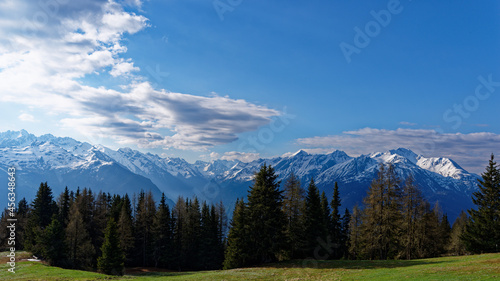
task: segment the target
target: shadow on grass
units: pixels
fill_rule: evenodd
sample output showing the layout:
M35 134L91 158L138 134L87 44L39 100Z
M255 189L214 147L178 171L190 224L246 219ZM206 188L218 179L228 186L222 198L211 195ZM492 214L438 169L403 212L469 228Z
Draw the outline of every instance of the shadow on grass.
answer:
M137 276L150 276L155 277L155 276L159 277L161 276L165 277L172 276L179 276L190 275L194 274L194 272L186 271L175 271L166 269L150 267L136 267L132 268L126 268L125 273L126 275Z
M413 260L322 260L307 259L303 260L299 260L287 261L278 263L263 265L260 267L279 268L305 268L328 269L369 269L392 268L408 267L422 265L433 265L446 263L446 261Z

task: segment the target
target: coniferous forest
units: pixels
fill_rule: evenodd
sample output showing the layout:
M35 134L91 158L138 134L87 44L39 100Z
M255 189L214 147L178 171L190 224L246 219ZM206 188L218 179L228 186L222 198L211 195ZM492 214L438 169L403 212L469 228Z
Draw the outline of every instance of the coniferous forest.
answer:
M97 271L114 275L122 275L125 267L154 267L180 271L236 268L292 259L314 260L337 259L413 259L452 255L497 252L500 240L500 170L492 155L472 198L476 208L461 213L451 226L446 214L442 213L438 203L432 205L426 200L411 176L405 179L400 178L392 165L380 165L378 174L369 187L363 202L351 210L343 208L338 185L331 186L330 194L320 193L313 179L304 185L294 174L281 183L272 167L264 164L256 174L247 198L237 199L230 224L222 202L214 205L201 202L196 198L188 199L180 197L174 206L167 206L164 195L157 203L151 193L141 192L132 196L98 193L86 188L74 192L67 189L56 197L47 183L41 183L32 203L22 198L15 213L18 219L16 249L24 249L55 266ZM2 230L7 226L7 209L0 220ZM5 232L1 232L0 243L6 248L8 238Z

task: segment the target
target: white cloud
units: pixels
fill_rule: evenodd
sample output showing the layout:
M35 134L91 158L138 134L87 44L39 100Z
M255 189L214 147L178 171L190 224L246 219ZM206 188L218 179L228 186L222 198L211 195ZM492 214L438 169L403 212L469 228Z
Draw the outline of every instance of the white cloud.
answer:
M122 42L125 34L134 34L148 27L148 19L141 15L125 11L119 3L111 0L66 1L44 10L37 5L26 0L4 5L5 10L0 11L0 80L2 87L0 102L21 104L34 108L44 109L60 119L60 125L77 130L81 133L91 135L93 139L112 138L121 143L134 144L144 147L158 147L197 150L205 150L215 145L225 144L236 140L239 133L255 130L270 122L270 117L279 115L278 111L248 102L215 95L208 97L183 94L154 89L144 78L133 73L139 71L131 59L124 58L127 49ZM99 74L107 71L112 77L126 77L130 84L121 86L121 90L85 85L86 76ZM140 6L141 1L125 1L127 5ZM27 20L19 27L19 21L22 17Z
M409 126L415 126L418 124L405 121L401 121L403 122L399 122L399 124Z
M30 122L36 122L36 121L33 115L27 113L23 113L18 116L18 117L21 121Z
M466 134L456 133L440 133L434 130L412 129L405 129L389 130L381 129L366 128L355 131L347 131L340 135L297 139L297 143L310 148L318 152L322 150L329 151L336 149L342 150L349 154L354 156L379 151L384 151L400 147L405 147L425 156L430 157L447 157L454 160L469 171L478 173L482 172L489 159L490 154L500 155L500 135L492 133L484 132Z
M259 153L248 153L233 151L229 152L225 152L223 156L221 158L222 160L226 160L230 161L234 160L238 160L242 162L251 162L255 160L258 160L260 157Z

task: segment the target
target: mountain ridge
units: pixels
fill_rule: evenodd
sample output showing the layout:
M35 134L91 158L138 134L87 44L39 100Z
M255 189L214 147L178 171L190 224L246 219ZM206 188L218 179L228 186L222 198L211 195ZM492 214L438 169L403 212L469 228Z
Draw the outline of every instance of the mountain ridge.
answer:
M477 187L476 180L479 176L468 172L451 159L440 157L425 157L405 148L399 148L383 152L375 152L354 157L348 155L342 151L337 150L327 154L310 154L303 150L277 157L259 159L248 163L235 160L220 160L188 162L181 158L164 157L127 148L113 150L101 145L93 145L66 137L58 137L48 134L37 137L24 130L0 132L0 169L4 170L10 165L16 165L23 176L29 178L25 183L32 185L50 179L49 184L55 186L54 192L57 196L60 189L65 188L59 184L68 184L92 185L93 189L99 188L109 192L134 192L138 193L140 189L151 190L157 198L163 191L169 199L175 200L179 196L189 197L197 196L202 200L214 202L221 200L230 207L237 197L244 197L256 171L265 163L270 164L275 170L282 182L292 173L299 177L305 187L310 179L314 178L318 187L329 195L334 182L339 182L344 207L350 208L355 204L359 204L373 178L375 177L380 163L391 163L396 167L396 171L403 179L412 174L426 197L432 202L439 202L451 217L457 216L460 210L471 207L470 195ZM27 194L29 199L34 194ZM82 183L75 182L78 178Z

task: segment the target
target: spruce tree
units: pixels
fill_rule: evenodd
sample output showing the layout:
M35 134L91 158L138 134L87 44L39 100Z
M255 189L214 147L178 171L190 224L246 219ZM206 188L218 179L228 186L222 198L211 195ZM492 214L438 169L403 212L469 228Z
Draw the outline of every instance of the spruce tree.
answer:
M65 228L68 222L70 205L71 205L71 200L69 191L67 186L66 185L64 192L60 195L58 200L59 214L59 220L63 226Z
M225 254L225 258L223 266L224 269L228 269L241 267L250 265L250 254L252 250L250 247L250 242L248 238L250 230L248 226L248 211L243 199L237 199L230 226Z
M475 253L481 253L498 252L500 244L500 212L497 210L500 210L500 171L494 159L494 155L492 154L485 172L481 175L482 179L478 180L478 184L479 190L473 193L472 201L476 205L477 209L469 209L470 220L466 227L465 232L462 237L468 250Z
M134 240L133 223L131 205L128 195L125 196L121 205L121 209L119 214L118 225L117 224L119 234L120 244L124 253L125 257L125 263L129 265L132 261L132 251L134 247Z
M316 186L312 178L308 187L305 203L304 215L305 229L305 242L306 254L311 257L314 257L316 248L320 246L321 242L327 242L324 240L327 233L327 225L325 225L324 215L324 211L322 207L319 191Z
M66 253L65 236L64 229L58 218L58 216L54 214L51 222L43 231L39 239L38 244L40 251L34 254L40 257L47 261L50 265L57 266L67 266L66 257Z
M348 258L348 250L350 246L349 236L350 232L350 227L349 229L351 219L351 215L348 209L346 208L343 216L342 219L340 245L340 254L342 258Z
M334 185L333 195L331 203L331 228L330 232L332 236L332 240L337 247L334 248L333 258L337 259L342 257L341 246L343 244L342 229L342 223L340 215L339 209L341 205L341 201L337 181Z
M248 204L249 226L252 230L249 234L249 240L251 244L251 262L256 264L266 262L270 262L278 260L284 251L285 233L285 227L286 219L282 210L283 198L282 191L279 190L279 184L277 177L273 168L264 164L255 176L254 183L249 191L248 198Z
M99 271L105 274L112 275L124 275L124 262L125 258L121 246L120 248L119 236L117 230L117 226L113 218L110 218L107 225L104 238L104 242L101 248L102 255L98 258L97 263L97 267Z
M26 228L25 242L27 250L35 252L40 251L36 247L37 242L44 229L51 223L52 217L55 213L56 215L58 211L57 205L53 198L52 189L48 185L46 181L45 183L41 183L36 196L31 205L32 205L29 219Z
M153 256L155 261L155 266L160 267L167 268L171 260L172 234L170 209L166 203L166 199L164 193L162 195L156 216L154 222L155 241L154 244Z

